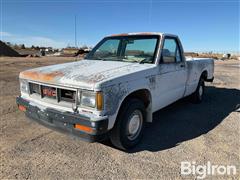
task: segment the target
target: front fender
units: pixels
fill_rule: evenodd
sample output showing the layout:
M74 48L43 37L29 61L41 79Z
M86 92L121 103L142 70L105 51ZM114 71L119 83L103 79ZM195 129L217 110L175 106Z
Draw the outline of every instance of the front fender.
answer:
M113 128L114 125L121 106L124 100L132 93L139 90L148 90L150 93L150 97L151 97L151 92L151 88L154 88L153 82L154 83L156 82L152 80L152 77L145 77L147 78L136 81L131 81L123 83L116 84L103 88L104 96L104 114L108 116L109 117L109 121L108 128L109 129ZM147 109L147 121L150 122L152 121L152 102L152 98L151 98L150 99L150 103Z

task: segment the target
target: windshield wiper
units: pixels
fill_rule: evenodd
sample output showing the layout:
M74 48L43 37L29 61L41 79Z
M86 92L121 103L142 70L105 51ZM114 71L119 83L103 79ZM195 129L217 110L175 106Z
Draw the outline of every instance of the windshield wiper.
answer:
M149 63L149 59L146 59L146 58L140 61L138 60L131 60L123 58L124 59L119 59L125 62L134 63L144 64L145 63Z
M140 61L139 64L149 63L149 59L144 59Z
M92 58L92 60L105 60L105 59L98 57L96 58Z
M124 62L139 63L140 64L149 63L149 59L146 58L140 61L134 60L129 60L124 58L120 59L110 59L98 57L94 58L92 58L92 60L96 60L109 61L118 61L122 62L120 61Z
M117 59L110 59L102 57L93 57L92 60L96 60L109 61L120 61Z

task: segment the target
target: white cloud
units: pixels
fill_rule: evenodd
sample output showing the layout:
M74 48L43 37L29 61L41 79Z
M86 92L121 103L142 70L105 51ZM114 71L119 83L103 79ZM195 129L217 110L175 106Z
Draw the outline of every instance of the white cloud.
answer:
M23 43L27 46L35 45L36 46L41 46L54 47L58 48L65 47L66 45L66 43L61 41L57 41L53 39L47 37L35 36L25 36L27 37L16 38L16 41L19 43Z
M3 37L3 36L8 37L12 36L12 34L7 32L0 31L0 36Z
M1 32L1 39L5 41L8 41L12 43L21 44L25 44L25 46L30 47L33 45L36 46L43 46L48 47L61 48L66 47L67 43L66 43L62 41L55 40L47 37L39 36L23 36L15 34L13 34L6 32Z

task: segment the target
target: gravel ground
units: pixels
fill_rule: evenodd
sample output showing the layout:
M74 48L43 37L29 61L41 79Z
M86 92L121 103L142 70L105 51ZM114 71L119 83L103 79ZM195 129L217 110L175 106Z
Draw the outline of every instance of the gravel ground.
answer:
M185 161L196 162L196 164L205 165L209 160L211 164L224 165L235 165L238 173L234 176L207 176L207 178L215 179L224 178L239 179L240 155L240 119L239 112L235 111L240 103L240 89L239 84L240 80L239 61L216 61L215 65L215 80L213 84L207 84L206 95L203 103L196 105L191 103L186 99L181 100L159 111L154 114L154 122L147 125L142 143L128 153L115 149L109 142L99 143L87 143L75 138L50 130L27 119L22 112L18 111L16 106L15 99L19 94L19 90L18 75L20 71L34 67L65 62L75 60L72 58L47 58L0 58L1 67L0 72L0 112L1 116L0 125L1 129L0 136L1 168L0 179L93 179L97 178L104 179L128 179L132 178L145 179L172 179L197 178L193 175L189 176L180 175L180 165L181 161Z

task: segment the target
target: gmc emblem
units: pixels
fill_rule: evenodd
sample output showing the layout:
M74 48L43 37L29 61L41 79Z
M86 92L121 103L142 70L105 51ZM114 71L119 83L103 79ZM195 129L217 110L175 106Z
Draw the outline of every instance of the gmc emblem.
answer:
M53 97L57 96L56 95L56 89L48 88L44 88L42 89L43 95Z

